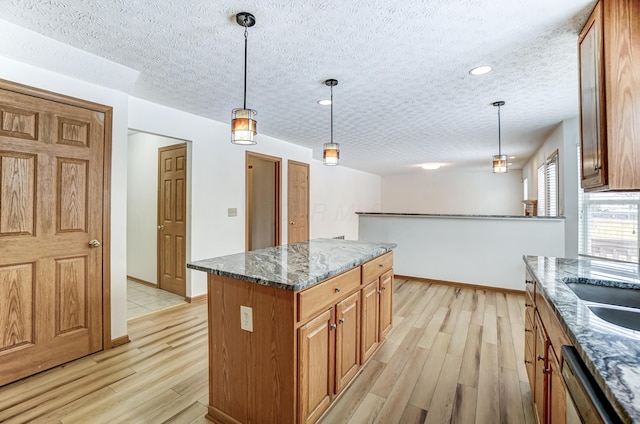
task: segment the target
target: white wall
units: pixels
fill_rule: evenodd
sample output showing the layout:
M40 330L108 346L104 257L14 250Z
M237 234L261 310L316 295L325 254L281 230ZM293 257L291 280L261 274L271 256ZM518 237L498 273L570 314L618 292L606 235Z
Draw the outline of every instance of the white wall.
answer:
M140 279L150 283L157 284L157 240L158 164L158 148L186 142L185 141L144 133L137 133L129 136L128 141L127 197L127 275ZM190 184L191 160L187 156L187 191ZM190 216L190 201L187 197L187 216ZM187 233L187 246L190 241L189 233Z
M579 121L577 117L562 121L523 168L523 176L528 178L529 184L529 199L537 199L537 169L554 151L558 149L559 165L558 173L559 185L559 214L565 217L565 251L562 257L575 258L578 254L578 189L579 185L578 174L577 148L579 144Z
M442 169L411 174L387 176L383 177L381 186L382 210L386 212L451 214L517 215L523 215L522 196L522 172L518 170L511 170L506 174L493 174L490 169L486 171L454 170Z
M325 166L319 161L312 161L310 168L310 195L311 199L310 212L310 238L330 238L343 236L349 240L358 240L358 218L355 212L380 212L380 187L381 177L371 174L339 166Z
M401 217L361 216L359 227L361 240L392 242L398 245L394 252L394 270L396 274L415 277L518 290L524 290L525 268L522 255L562 256L564 249L564 220L528 217L510 219Z

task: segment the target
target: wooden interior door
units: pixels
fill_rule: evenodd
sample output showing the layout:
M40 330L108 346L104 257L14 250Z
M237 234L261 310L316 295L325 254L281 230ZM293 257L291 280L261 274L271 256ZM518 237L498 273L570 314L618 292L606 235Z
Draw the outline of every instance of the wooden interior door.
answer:
M103 254L101 245L103 232L105 113L41 98L0 88L0 365L0 385L4 384L103 349Z
M159 148L158 155L159 160L158 169L158 277L159 288L184 296L186 295L186 182L187 151L186 144L181 144Z
M246 152L246 250L249 251L281 245L281 158L266 155L253 152Z
M309 164L292 161L288 161L288 243L294 243L309 240Z

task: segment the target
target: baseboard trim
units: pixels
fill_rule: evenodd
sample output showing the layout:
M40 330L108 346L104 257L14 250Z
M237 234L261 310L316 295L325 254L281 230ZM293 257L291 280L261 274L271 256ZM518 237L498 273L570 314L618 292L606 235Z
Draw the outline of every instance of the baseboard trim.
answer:
M111 344L112 348L113 348L126 344L130 342L128 335L125 335L111 340Z
M520 290L496 287L479 285L448 281L409 276L395 274L393 278L400 279L407 279L421 282L437 284L463 288L485 290L508 294L513 294L522 295L526 292L524 290Z
M138 278L127 275L127 279L144 285L156 288L158 288L157 284L152 283Z
M197 302L206 301L207 299L207 294L203 294L198 296L192 297L185 296L185 301L188 303L193 303Z

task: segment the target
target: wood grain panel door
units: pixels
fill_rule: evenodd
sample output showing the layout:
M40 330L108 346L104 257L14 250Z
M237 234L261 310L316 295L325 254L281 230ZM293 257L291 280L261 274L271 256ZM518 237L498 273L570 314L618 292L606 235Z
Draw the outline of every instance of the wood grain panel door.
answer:
M309 164L292 161L288 161L288 243L294 243L309 240Z
M336 380L335 394L340 393L343 389L357 373L360 363L360 291L357 291L336 305L336 317L337 321L336 336L336 357L335 361L336 373Z
M186 144L175 145L159 148L158 155L159 159L158 170L158 279L160 288L182 296L186 296L186 176L187 154Z
M384 338L392 328L393 312L393 270L389 270L380 276L380 332L379 339L383 340Z
M316 422L329 405L333 396L335 344L335 325L334 309L331 308L300 328L298 332L299 355L298 360L298 387L299 423L310 424Z
M379 343L379 305L378 278L373 281L362 289L362 299L361 354L361 363L365 363L376 349Z
M4 384L100 350L103 346L103 279L103 254L102 249L103 224L105 113L48 100L0 88L0 365L0 385Z

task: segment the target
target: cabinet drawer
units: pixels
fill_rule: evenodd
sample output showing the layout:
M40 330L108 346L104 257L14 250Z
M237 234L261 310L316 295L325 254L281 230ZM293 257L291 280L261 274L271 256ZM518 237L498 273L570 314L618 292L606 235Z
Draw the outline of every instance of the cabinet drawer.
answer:
M393 253L394 252L390 251L362 265L362 271L363 283L366 284L372 281L377 278L386 271L391 269L393 265Z
M298 293L298 320L302 321L315 315L315 314L328 306L336 304L342 298L360 287L360 282L361 276L360 267L356 267L348 271L319 283L316 285Z

